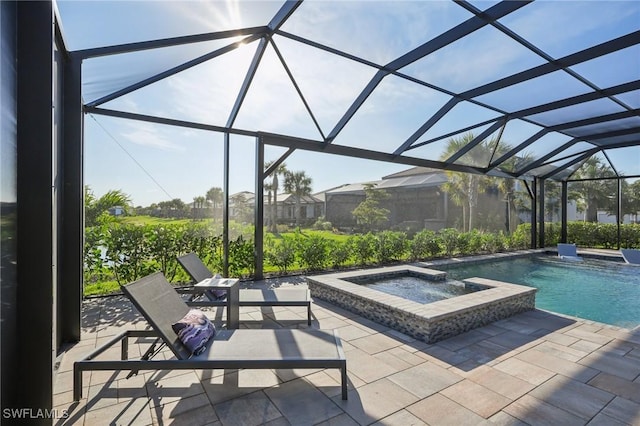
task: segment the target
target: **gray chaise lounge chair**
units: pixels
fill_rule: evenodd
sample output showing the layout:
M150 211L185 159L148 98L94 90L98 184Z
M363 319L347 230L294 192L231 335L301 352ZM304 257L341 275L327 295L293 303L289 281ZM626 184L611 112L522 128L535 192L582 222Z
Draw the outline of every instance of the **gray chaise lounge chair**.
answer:
M583 261L582 257L577 255L577 248L575 244L559 243L557 245L558 255L561 259L575 261Z
M239 306L252 306L256 307L273 306L303 306L307 308L307 323L311 326L311 303L310 290L304 289L239 289ZM200 282L206 279L214 277L212 273L194 252L178 257L178 261L195 282ZM215 300L209 297L210 302L216 303ZM219 304L223 305L225 302L219 300Z
M341 370L342 399L347 399L347 377L346 360L340 339L336 331L313 329L252 329L218 330L204 352L197 356L192 356L173 331L172 324L179 320L191 309L168 282L162 273L158 272L122 287L123 291L151 326L151 330L126 330L82 359L74 363L73 397L76 402L82 397L82 375L84 371L104 370L109 371L130 371L132 376L140 370L213 369L262 369L335 368ZM155 337L155 341L140 359L128 359L128 338ZM94 358L118 343L122 343L120 360L98 360ZM165 345L169 347L177 359L151 359Z
M621 255L622 253L623 258L627 264L640 265L640 249L620 249Z

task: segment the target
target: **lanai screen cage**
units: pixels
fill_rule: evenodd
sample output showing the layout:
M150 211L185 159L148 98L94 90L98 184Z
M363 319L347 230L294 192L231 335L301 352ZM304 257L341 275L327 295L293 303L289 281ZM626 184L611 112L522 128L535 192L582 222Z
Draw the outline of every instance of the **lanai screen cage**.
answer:
M225 250L229 239L229 217L244 214L242 207L251 202L252 212L245 220L255 224L256 275L261 276L264 225L290 220L304 207L305 219L349 220L338 208L361 197L367 184L390 191L414 189L433 209L418 221L418 227L445 227L456 206L452 197L447 200L441 189L454 173L501 178L495 186L500 225L509 230L511 206L518 194L525 194L524 211L513 212L531 223L532 246L545 245L544 220L561 222L560 240L567 240L567 220L612 220L616 223L637 221L640 171L640 2L614 1L347 1L182 2L178 1L101 2L58 1L67 49L79 65L85 116L86 181L99 174L113 177L109 184L131 194L159 191L156 200L170 200L190 185L201 193L220 182ZM273 178L285 161L323 182L295 200L273 188ZM399 208L395 223L416 222L407 208ZM470 207L480 195L468 190L462 194ZM472 211L456 225L468 226ZM121 159L107 161L115 150Z

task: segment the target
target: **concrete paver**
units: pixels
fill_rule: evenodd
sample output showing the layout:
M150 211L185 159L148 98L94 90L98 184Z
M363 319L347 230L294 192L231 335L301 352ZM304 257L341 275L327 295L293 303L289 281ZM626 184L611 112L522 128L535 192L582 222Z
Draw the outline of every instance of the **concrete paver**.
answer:
M334 370L231 370L142 372L137 376L125 380L126 373L103 371L85 372L83 398L78 404L71 401L73 362L116 333L128 329L142 329L148 326L123 297L85 300L81 342L69 348L60 360L54 388L54 405L69 414L57 424L208 425L369 425L452 425L499 424L510 425L579 424L640 425L640 329L627 330L538 310L524 313L435 344L420 342L320 300L313 302L313 328L340 328L349 371L349 401L340 400L339 373ZM306 318L297 307L266 310L248 309L241 312L247 328L306 328ZM142 339L131 340L130 354L139 356L149 344ZM209 311L219 327L225 316L217 308ZM171 357L172 353L166 351L159 356Z

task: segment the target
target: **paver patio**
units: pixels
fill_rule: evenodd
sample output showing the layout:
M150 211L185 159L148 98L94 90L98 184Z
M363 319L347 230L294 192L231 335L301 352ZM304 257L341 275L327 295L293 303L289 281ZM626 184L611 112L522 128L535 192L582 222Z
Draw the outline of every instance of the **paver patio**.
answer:
M147 371L126 380L126 373L109 372L85 372L83 400L72 403L72 367L74 361L125 328L146 329L146 323L124 297L117 296L84 301L82 340L61 357L55 384L54 407L69 414L56 424L82 425L119 424L146 425L372 425L464 425L487 424L520 425L640 425L640 328L629 330L537 310L524 313L431 345L416 340L320 300L313 300L313 328L337 328L343 340L349 373L349 400L340 399L339 372L330 370L257 370ZM283 308L241 308L242 328L306 328L306 309L297 307ZM130 356L137 355L149 343L131 341ZM219 327L224 317L221 308L209 311ZM119 352L115 350L103 356L119 357ZM159 356L172 356L167 350Z

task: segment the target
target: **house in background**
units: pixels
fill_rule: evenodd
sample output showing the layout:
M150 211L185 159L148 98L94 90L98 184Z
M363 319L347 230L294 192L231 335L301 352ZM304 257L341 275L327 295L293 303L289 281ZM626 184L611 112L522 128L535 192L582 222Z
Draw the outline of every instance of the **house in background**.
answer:
M255 193L248 191L243 191L229 195L229 218L236 221L243 222L252 222L254 213L255 203Z
M338 228L351 228L357 225L352 212L359 204L365 200L365 188L367 184L374 184L376 189L384 190L390 197L381 202L379 206L390 210L387 227L407 226L417 229L428 229L437 230L454 225L448 222L450 209L459 210L457 206L452 206L446 193L440 189L447 180L447 175L443 171L420 167L414 167L403 171L382 177L382 180L344 185L324 192L326 219Z
M108 213L113 216L120 216L125 214L125 212L124 207L120 206L115 206L108 209Z
M423 229L438 230L451 227L459 227L462 220L462 208L451 201L449 195L441 188L449 179L444 171L421 167L415 167L383 177L380 180L343 185L302 197L300 205L301 213L301 224L309 226L322 217L336 228L350 231L358 226L352 211L365 200L365 189L367 185L374 185L375 189L385 190L389 197L380 203L380 207L389 209L388 221L384 228L417 231ZM496 188L491 188L479 195L478 212L486 229L503 229L504 219L504 201ZM252 222L254 218L255 196L253 192L243 191L229 196L229 214L231 219L242 222ZM278 194L276 219L278 224L294 225L296 221L296 196L291 194ZM270 222L273 205L273 195L264 194L264 219L266 225Z
M314 195L307 195L300 198L300 222L303 224L310 224L314 222L320 217L324 215L325 207L323 199L319 198ZM297 196L290 194L279 194L277 201L277 219L278 223L293 224L296 220Z
M231 219L243 222L249 222L253 220L255 204L255 193L247 191L243 191L230 195L229 200L229 215ZM277 204L276 217L277 223L291 225L295 223L296 219L297 197L291 194L283 193L277 195ZM313 195L302 196L300 201L301 219L301 223L306 224L311 224L320 217L324 215L324 200ZM273 203L273 198L265 194L264 197L264 219L266 224L270 220Z

